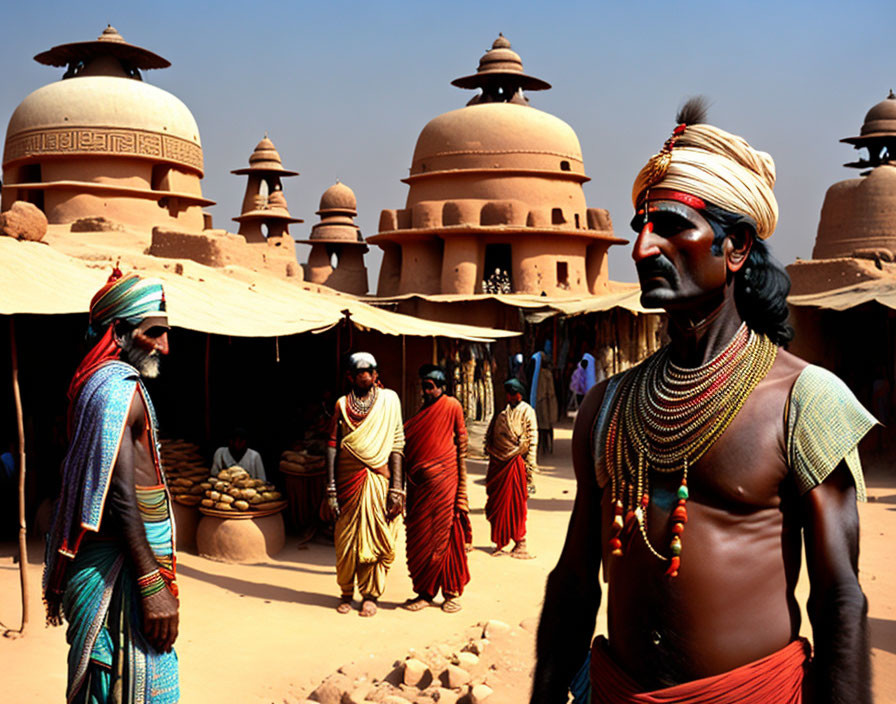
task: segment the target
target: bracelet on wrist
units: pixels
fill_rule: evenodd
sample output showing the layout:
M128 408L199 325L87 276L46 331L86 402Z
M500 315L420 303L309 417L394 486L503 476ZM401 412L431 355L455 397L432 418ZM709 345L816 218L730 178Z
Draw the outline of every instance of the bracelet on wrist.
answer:
M159 592L167 586L164 579L158 570L155 570L142 576L137 579L137 587L142 598L147 598Z

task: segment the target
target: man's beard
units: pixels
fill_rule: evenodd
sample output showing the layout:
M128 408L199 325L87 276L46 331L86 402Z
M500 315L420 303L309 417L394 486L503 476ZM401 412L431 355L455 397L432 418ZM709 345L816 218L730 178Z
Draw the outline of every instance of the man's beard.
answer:
M160 370L160 356L158 350L146 350L137 345L133 339L133 333L126 334L121 342L122 360L134 367L143 378L153 379L159 376Z

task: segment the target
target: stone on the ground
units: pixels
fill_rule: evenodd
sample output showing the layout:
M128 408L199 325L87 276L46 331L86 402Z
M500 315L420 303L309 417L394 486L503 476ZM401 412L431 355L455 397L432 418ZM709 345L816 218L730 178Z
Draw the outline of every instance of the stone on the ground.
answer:
M479 638L478 639L472 640L463 648L464 651L472 653L478 656L481 656L489 642L486 638Z
M389 695L382 700L383 704L412 704L409 700L403 697L396 695Z
M488 621L483 629L482 634L483 638L492 639L497 636L507 635L510 631L510 626L506 623L502 621L493 619Z
M98 232L121 231L125 229L122 226L102 216L94 216L76 219L70 226L70 231L75 233L84 232Z
M454 689L462 686L468 683L472 676L465 670L455 665L448 665L442 673L441 678L443 685L450 689Z
M432 698L439 704L455 704L459 698L459 693L453 690L442 687L437 687L432 693Z
M454 664L468 670L479 663L479 656L469 651L463 651L456 655Z
M368 684L364 684L355 687L351 692L344 693L342 699L342 704L364 704L372 690L372 686Z
M443 657L449 659L453 657L454 653L454 648L446 644L440 644L436 646L437 652Z
M471 704L482 704L493 692L492 688L485 684L477 684L470 689L470 698Z
M410 658L404 662L403 679L403 683L410 686L418 686L424 679L429 672L428 666L417 658Z
M309 699L324 704L342 704L343 695L355 688L354 684L349 678L342 674L337 673L330 676L323 682L309 695Z
M39 241L46 235L48 222L45 214L34 204L22 201L15 201L9 209L0 215L0 234L24 240Z

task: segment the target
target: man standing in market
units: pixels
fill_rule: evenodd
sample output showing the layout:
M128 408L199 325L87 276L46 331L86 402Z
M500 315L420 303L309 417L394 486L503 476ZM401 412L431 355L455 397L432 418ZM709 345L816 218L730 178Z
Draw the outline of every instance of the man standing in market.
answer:
M407 562L416 595L404 604L404 609L418 611L430 605L440 590L445 598L440 608L448 614L461 611L459 598L470 578L465 547L473 539L468 513L466 464L467 436L461 404L445 392L447 381L445 371L433 365L425 365L419 371L423 395L423 408L405 423L405 471L407 482Z
M521 559L529 559L526 540L527 499L534 491L533 475L536 469L538 430L535 410L522 399L525 389L517 379L511 378L504 383L507 406L493 417L485 436L485 451L489 458L486 480L487 501L485 510L487 519L491 525L491 540L496 546L491 555L496 556L507 554L504 549L512 540L515 544L509 555Z
M362 598L360 616L370 617L376 614L378 601L384 590L387 573L394 560L395 548L405 496L402 478L402 455L405 443L400 401L396 393L379 385L376 359L370 353L358 352L350 356L348 374L352 387L349 393L337 400L331 425L327 456L327 508L335 520L335 543L337 562L337 581L341 590L338 613L350 613L356 582Z
M170 498L161 468L153 407L142 379L158 376L160 356L168 353L168 323L162 282L132 274L123 277L118 268L91 301L88 338L94 345L77 370L68 390L70 445L62 466L62 490L48 537L43 586L49 624L60 625L63 614L69 625L66 636L69 644L67 701L98 703L129 701L165 704L179 699L177 658L172 648L178 634L178 605Z
M670 344L641 364L595 387L585 398L574 428L573 457L578 489L565 547L548 581L537 644L538 658L531 702L566 702L570 681L577 701L636 703L736 702L741 704L819 702L867 704L871 699L865 598L858 582L858 518L855 500L864 498L864 483L856 444L876 422L838 378L781 350L794 333L787 323L788 274L771 256L764 241L774 232L778 213L773 190L775 171L772 158L736 136L705 123L702 103L690 100L680 113L672 136L637 176L633 190L635 242L633 250L645 307L668 311ZM804 547L811 588L807 609L814 636L814 650L800 636L800 609L794 593ZM608 637L598 636L590 647L590 664L580 667L589 646L601 597L600 567L608 584Z

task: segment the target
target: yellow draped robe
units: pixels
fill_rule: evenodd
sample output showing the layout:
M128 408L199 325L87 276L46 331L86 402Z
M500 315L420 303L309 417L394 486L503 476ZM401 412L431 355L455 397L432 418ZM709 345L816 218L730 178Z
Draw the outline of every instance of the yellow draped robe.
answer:
M399 397L393 390L381 389L368 415L355 427L347 413L345 396L337 400L336 411L342 432L336 467L336 481L339 498L340 514L335 526L335 537L337 581L344 597L352 597L356 581L362 598L379 598L384 591L387 572L395 558L395 546L402 519L388 520L386 510L389 481L387 477L389 456L394 452L402 453L404 446L404 434Z

